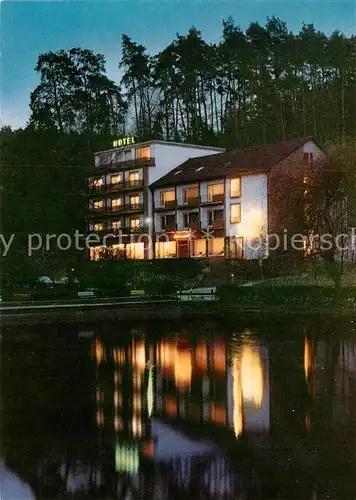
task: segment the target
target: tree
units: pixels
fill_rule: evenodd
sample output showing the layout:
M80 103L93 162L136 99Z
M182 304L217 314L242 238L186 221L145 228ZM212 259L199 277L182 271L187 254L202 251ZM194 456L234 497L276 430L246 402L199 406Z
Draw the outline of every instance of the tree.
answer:
M88 133L117 134L124 131L125 124L126 104L122 96L120 88L105 75L105 57L101 54L95 54L89 49L73 48L68 51L61 50L40 55L35 69L40 74L41 82L31 94L30 101L31 116L30 123L36 130L47 130L54 129L61 133L82 132Z

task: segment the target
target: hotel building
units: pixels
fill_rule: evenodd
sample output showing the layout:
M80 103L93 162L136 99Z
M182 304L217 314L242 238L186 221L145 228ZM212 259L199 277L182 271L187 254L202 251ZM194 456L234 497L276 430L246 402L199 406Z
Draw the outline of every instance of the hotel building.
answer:
M113 142L114 148L106 151L102 151L95 154L95 175L89 178L89 206L88 227L89 233L95 233L97 240L90 249L90 259L99 259L102 253L108 250L118 256L124 253L128 258L143 259L152 259L154 250L152 246L144 243L152 235L153 227L152 220L153 212L152 194L149 186L177 166L190 158L221 153L223 149L203 146L161 141L154 141L135 143L134 137L128 137Z
M283 141L276 144L229 151L218 154L201 157L191 158L152 183L155 241L155 258L221 257L230 258L262 258L267 256L267 248L257 244L262 234L282 233L295 216L293 212L293 204L300 192L306 188L308 170L315 159L326 155L312 138Z

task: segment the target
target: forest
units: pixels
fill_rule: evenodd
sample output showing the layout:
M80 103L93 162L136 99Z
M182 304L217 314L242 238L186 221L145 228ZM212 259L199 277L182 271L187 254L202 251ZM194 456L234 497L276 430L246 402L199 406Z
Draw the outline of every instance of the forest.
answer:
M326 147L339 147L346 142L351 145L356 139L356 36L348 37L336 30L328 36L313 25L303 25L298 33L291 32L285 22L273 16L268 18L264 26L254 22L244 31L230 17L222 23L221 39L215 43L207 43L198 29L193 26L186 35L177 35L169 45L156 54L150 54L144 46L123 33L121 40L122 54L117 63L123 75L120 82L111 81L106 74L105 56L79 47L40 54L35 67L40 82L30 95L30 118L24 129L14 130L5 126L1 131L1 217L2 233L24 235L30 232L73 232L85 228L86 196L86 177L92 168L94 152L108 147L114 139L125 133L133 134L140 140L160 139L233 148L276 142L288 138L312 136ZM348 168L356 168L352 161Z

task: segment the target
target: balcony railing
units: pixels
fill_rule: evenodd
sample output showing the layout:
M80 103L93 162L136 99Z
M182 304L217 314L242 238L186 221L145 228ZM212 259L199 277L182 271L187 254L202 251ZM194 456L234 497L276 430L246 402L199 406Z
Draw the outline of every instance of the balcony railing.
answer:
M199 196L194 196L196 197L192 197L181 199L179 200L178 205L181 206L194 206L199 205L200 200Z
M223 194L218 194L212 195L208 194L208 195L201 196L201 203L205 204L216 203L220 203L218 204L224 203L225 195Z
M129 180L123 181L116 183L110 183L96 186L94 185L89 186L89 194L104 193L114 191L118 191L124 189L135 189L142 188L144 184L143 179L138 179L136 180Z
M214 220L211 225L211 226L214 230L223 229L224 229L225 225L224 220Z
M122 212L139 211L143 211L144 207L143 203L139 203L137 204L124 204L116 206L98 207L94 207L96 206L89 207L90 212L99 213L117 213Z
M199 222L189 222L186 224L184 224L185 227L192 230L197 230L201 227L200 226Z
M97 170L99 169L104 171L109 169L118 168L124 168L126 169L144 166L155 166L155 158L151 158L147 157L127 160L117 160L116 158L112 159L112 154L108 154L107 156L102 156L99 160L95 168Z
M175 200L171 200L167 201L161 201L157 204L156 208L165 209L172 209L176 207L177 205L177 201Z

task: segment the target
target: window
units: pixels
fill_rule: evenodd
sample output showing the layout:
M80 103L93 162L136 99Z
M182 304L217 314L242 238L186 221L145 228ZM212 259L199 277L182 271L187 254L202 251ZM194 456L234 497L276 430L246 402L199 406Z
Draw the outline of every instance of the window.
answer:
M206 255L206 244L207 240L204 238L200 239L193 239L191 243L191 256L196 257L205 257Z
M116 175L112 175L110 179L110 183L115 185L116 184L120 183L122 180L122 175L120 174L114 174Z
M104 200L96 200L98 201L94 201L93 205L94 209L95 210L96 210L100 209L104 207Z
M121 221L119 220L115 221L112 221L111 227L115 230L116 229L120 229L121 227Z
M304 153L303 158L303 162L304 166L311 166L313 162L313 153Z
M112 199L111 204L112 207L114 208L118 208L122 206L122 198L114 198L116 199Z
M224 254L224 238L211 238L213 239L208 239L208 255L211 256L223 256Z
M140 198L138 194L135 194L130 196L130 206L133 207L137 207L140 203Z
M239 177L235 178L232 178L230 182L230 197L232 198L236 198L241 197L241 178Z
M192 188L188 188L184 189L184 203L196 202L198 200L199 194L199 188L197 187L190 187Z
M95 223L93 227L93 229L95 232L100 231L102 231L104 228L104 224L102 223Z
M185 213L184 216L184 227L188 227L193 224L194 225L198 225L199 221L199 216L197 212L193 212L191 213Z
M151 158L151 147L149 146L145 146L147 147L144 147L136 149L136 158L141 159L147 158Z
M208 224L212 226L215 221L219 221L223 222L224 220L224 210L211 210L209 211L208 212Z
M160 193L160 202L161 206L165 207L168 206L174 206L175 202L175 190L172 190L168 191L164 191Z
M104 183L103 178L98 178L94 179L89 179L88 185L89 183L89 188L97 188L103 186Z
M161 226L162 230L168 231L171 230L175 230L176 228L176 224L175 215L167 215L161 217Z
M140 219L138 218L133 218L131 219L130 220L130 228L132 229L140 227Z
M230 207L230 222L233 224L240 223L241 221L241 207L240 203L236 204L232 204Z
M208 201L222 201L223 203L224 191L224 185L225 184L222 183L218 184L208 185Z
M144 245L143 241L138 243L131 243L126 245L126 254L127 258L132 259L144 259Z
M156 242L155 245L155 250L156 258L175 258L176 256L176 242L174 241L169 241L167 242Z
M138 181L139 179L139 172L137 171L132 171L134 172L129 172L128 180L131 182Z

